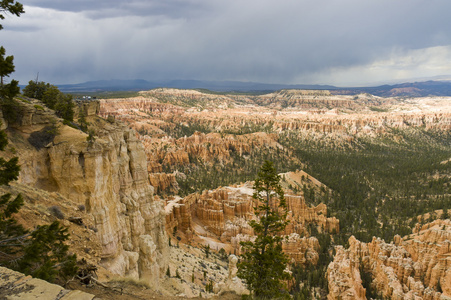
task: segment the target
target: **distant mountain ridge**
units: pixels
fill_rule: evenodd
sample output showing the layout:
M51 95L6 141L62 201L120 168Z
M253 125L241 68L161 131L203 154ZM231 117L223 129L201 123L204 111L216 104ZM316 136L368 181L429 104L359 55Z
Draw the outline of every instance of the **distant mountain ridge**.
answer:
M251 92L272 91L284 89L336 89L336 87L329 85L311 85L299 84L295 85L281 84L271 84L251 82L229 81L211 81L189 80L148 81L140 79L134 80L107 80L93 81L77 84L68 84L58 85L59 89L64 92L91 92L114 91L138 91L164 87L167 88L192 89L206 89L219 92L229 92L233 91L242 92Z
M397 97L404 96L413 97L436 96L451 96L451 81L434 81L430 80L430 81L408 83L404 83L392 85L383 85L374 87L344 88L340 88L332 92L334 93L341 94L355 94L363 92L383 97Z
M160 81L149 81L140 79L134 80L107 80L93 81L77 84L62 84L57 87L62 91L68 93L90 93L110 91L137 91L148 90L161 87L185 89L206 89L218 92L270 92L285 89L303 89L330 90L335 94L350 94L369 93L378 96L386 97L407 96L411 97L434 96L451 96L451 81L428 81L377 86L373 87L338 87L330 85L284 84L272 84L253 82L227 81L176 80Z

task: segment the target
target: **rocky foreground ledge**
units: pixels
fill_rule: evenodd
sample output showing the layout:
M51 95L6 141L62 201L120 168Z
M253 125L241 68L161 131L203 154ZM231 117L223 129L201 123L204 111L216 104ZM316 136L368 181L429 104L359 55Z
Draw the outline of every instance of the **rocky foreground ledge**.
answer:
M78 290L68 290L58 285L50 283L40 279L33 278L12 270L0 266L0 298L10 300L17 299L28 300L26 299L65 300L90 300L95 299L95 296Z

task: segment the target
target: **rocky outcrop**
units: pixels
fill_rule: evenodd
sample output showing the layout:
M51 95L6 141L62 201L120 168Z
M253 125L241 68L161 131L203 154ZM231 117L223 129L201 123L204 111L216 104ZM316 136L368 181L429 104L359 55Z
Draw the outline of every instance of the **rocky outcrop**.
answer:
M218 132L238 131L244 127L258 129L263 132L265 127L276 131L295 130L301 130L322 133L345 133L353 135L360 133L367 134L371 132L377 134L384 133L386 128L397 128L420 127L449 130L451 123L451 112L446 102L449 98L432 97L428 98L410 99L401 102L394 99L377 97L368 94L355 96L333 95L328 91L302 90L284 90L277 92L258 96L244 95L215 95L190 90L157 89L150 91L142 92L140 97L125 99L102 100L100 111L101 116L114 115L124 119L132 124L137 123L136 129L144 128L156 134L159 128L181 124L197 124L206 129ZM376 108L385 103L389 103L390 107ZM437 109L437 104L445 108Z
M248 222L255 218L252 182L240 185L219 188L215 190L205 191L201 194L195 193L183 198L175 198L166 202L166 209L167 213L166 222L169 234L175 232L174 228L190 236L195 235L214 237L220 242L230 245L237 256L241 253L241 241L252 239L254 233ZM319 245L318 240L313 237L308 237L307 225L312 224L317 227L319 231L328 232L339 231L339 221L334 218L327 218L327 208L324 204L313 207L307 206L302 196L286 195L290 223L283 234L287 236L283 244L283 249L294 262L317 264Z
M301 237L296 233L290 233L287 237L283 242L282 247L283 251L291 258L292 263L304 264L304 265L309 263L313 265L317 265L319 258L318 252L320 248L318 240L314 237Z
M154 113L159 114L164 113L171 114L175 114L182 113L184 109L170 104L162 103L158 103L155 99L151 99L143 97L138 97L136 98L115 99L101 100L99 101L100 107L98 114L103 117L106 118L111 115L112 116L123 116L131 114L143 115L154 114ZM107 101L108 105L104 105Z
M328 300L339 299L347 300L360 299L367 299L365 296L366 291L363 287L358 262L355 261L348 251L347 251L341 246L337 246L334 261L329 264L327 271L329 293L327 297Z
M339 220L334 217L328 218L327 215L327 206L324 204L320 204L315 207L311 207L306 204L303 196L286 195L286 199L288 211L288 219L290 222L286 229L286 233L295 232L302 235L307 234L306 229L306 224L313 224L317 226L320 232L327 232L331 233L334 232L339 233Z
M164 211L161 203L153 200L153 188L149 185L145 154L141 144L136 138L134 132L124 126L115 126L106 125L98 131L99 137L92 145L88 142L78 143L66 143L57 139L54 146L48 149L49 159L49 178L56 183L58 191L72 200L86 206L87 211L93 214L103 247L102 262L107 268L120 275L146 279L153 284L158 280L160 271L164 269L165 265L164 252L167 244L167 240L164 229Z
M90 117L98 115L100 112L100 102L96 100L86 100L82 101L81 100L77 101L75 106L74 109L74 120L78 120L78 119L82 113L85 117Z
M68 290L58 285L50 283L40 279L33 278L0 266L0 295L2 299L35 299L58 300L90 300L95 298L95 296L78 290Z
M316 108L336 108L341 107L350 108L358 106L355 100L354 102L352 96L341 96L333 95L327 90L282 90L277 92L255 97L252 99L257 103L261 105L273 107L293 107L305 109Z
M231 156L235 154L239 156L248 155L253 150L264 147L283 148L278 144L276 135L264 133L255 133L238 136L230 135L222 135L218 133L211 133L207 134L198 132L195 132L192 136L177 139L169 138L164 140L146 137L140 137L143 143L149 160L149 172L157 172L162 169L162 165L171 166L182 166L190 163L189 157L199 158L206 162L212 163L213 161L226 162L231 161Z
M83 206L92 217L101 246L101 264L112 272L122 276L145 279L150 285L156 285L166 265L166 250L168 246L165 228L165 215L162 202L155 200L153 196L153 188L149 183L145 151L142 144L136 137L136 133L125 125L115 122L111 123L96 117L98 103L93 101L83 107L96 134L95 139L88 141L85 133L61 124L57 124L59 134L55 137L53 141L38 151L31 147L25 148L16 142L15 146L21 158L21 170L18 182L51 192L57 192L75 204ZM20 124L14 124L15 135L26 139L34 130L39 130L52 121L47 118L38 118L34 116L29 105L23 105L24 117Z
M162 193L177 194L179 187L176 178L176 174L172 173L173 174L163 173L150 173L149 176L150 183L154 188L155 193Z
M171 138L152 138L146 135L139 137L145 148L148 162L147 169L150 174L151 182L155 188L157 193L174 193L178 190L175 186L175 176L171 173L166 176L162 175L164 169L176 170L180 167L188 166L195 161L200 160L206 163L212 164L217 163L228 163L233 161L236 156L242 157L248 155L253 151L264 149L273 149L273 151L283 150L283 148L277 141L277 137L275 134L259 133L255 133L236 136L232 135L222 135L218 133L204 133L196 132L190 136L177 139Z
M385 298L394 299L448 299L451 295L450 281L451 277L451 220L437 220L422 227L418 226L413 234L402 238L396 235L394 243L388 244L381 239L375 238L369 243L363 243L352 237L348 240L350 247L346 250L341 247L336 248L337 254L328 268L329 291L329 299L342 299L348 290L360 294L362 290L360 278L356 275L360 269L371 274L373 288Z
M237 266L238 258L234 255L230 255L228 259L229 260L228 271L229 271L228 276L224 282L214 286L214 292L217 294L228 292L232 292L238 294L238 295L249 294L249 290L247 290L243 283L237 276L238 269Z

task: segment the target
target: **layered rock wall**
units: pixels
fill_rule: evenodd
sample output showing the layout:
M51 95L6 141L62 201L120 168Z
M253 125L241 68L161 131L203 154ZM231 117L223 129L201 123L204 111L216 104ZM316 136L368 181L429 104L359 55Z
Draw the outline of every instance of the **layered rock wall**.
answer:
M168 246L165 228L165 215L162 202L154 200L152 187L149 182L145 152L141 142L136 138L135 132L124 125L116 123L112 124L94 116L98 111L98 104L94 100L82 107L94 126L96 134L95 140L88 141L85 133L57 123L59 133L52 142L41 149L24 148L15 144L21 157L21 170L18 182L61 194L75 204L84 206L87 212L92 214L98 238L101 244L101 264L118 275L144 279L151 285L156 285L166 265L166 251ZM26 139L33 132L51 123L52 114L45 118L35 116L30 105L23 105L23 117L21 123L13 125L15 134Z
M215 190L205 191L201 194L195 193L183 198L166 201L167 214L166 221L169 234L175 232L174 228L190 235L198 235L214 237L223 243L231 245L234 253L239 255L241 251L240 242L252 239L254 235L253 229L249 225L249 221L256 218L254 214L254 204L252 183L250 182L241 185L219 188ZM291 221L283 234L288 237L283 244L283 250L296 262L317 264L319 245L317 238L308 237L307 224L313 224L321 231L326 232L339 231L339 224L336 218L327 218L327 207L321 204L316 207L308 207L302 196L286 195L289 213L287 218Z
M390 299L448 299L451 295L451 220L447 220L438 220L417 228L413 234L402 238L396 235L394 243L388 244L381 239L375 238L369 243L362 243L353 237L349 239L350 248L346 250L341 247L336 248L337 252L333 262L328 267L329 294L328 299L342 299L348 294L360 294L363 288L357 274L360 268L372 275L372 286L382 297ZM350 264L354 267L345 267Z

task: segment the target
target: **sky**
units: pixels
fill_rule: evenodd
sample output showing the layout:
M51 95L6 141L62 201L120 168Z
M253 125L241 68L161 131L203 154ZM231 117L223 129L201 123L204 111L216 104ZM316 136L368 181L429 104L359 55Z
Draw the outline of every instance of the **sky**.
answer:
M290 84L327 84L339 86L363 86L451 76L451 1L447 0L126 0L18 0L24 5L25 13L19 17L8 15L0 23L5 27L0 32L0 45L5 47L7 55L14 55L16 72L10 76L24 84L40 75L38 80L57 84L67 84L98 80L121 79L169 80L180 79L223 81L227 80L251 82Z

